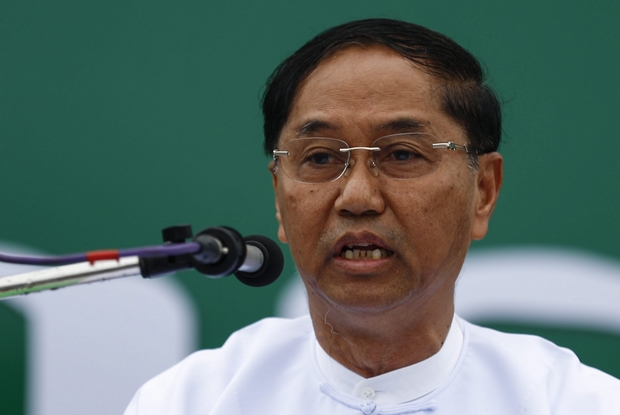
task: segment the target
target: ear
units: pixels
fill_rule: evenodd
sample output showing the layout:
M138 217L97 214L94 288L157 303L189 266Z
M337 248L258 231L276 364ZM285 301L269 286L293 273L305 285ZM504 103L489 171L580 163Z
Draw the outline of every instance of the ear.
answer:
M498 198L503 179L503 158L498 152L483 154L478 157L479 166L476 172L476 194L474 199L473 214L472 239L477 240L484 238L488 230L488 225Z
M269 170L271 174L275 197L276 217L279 225L278 230L278 239L283 243L288 243L288 241L282 222L279 203L278 198L278 178L275 172L274 173L275 162L271 161L268 166Z

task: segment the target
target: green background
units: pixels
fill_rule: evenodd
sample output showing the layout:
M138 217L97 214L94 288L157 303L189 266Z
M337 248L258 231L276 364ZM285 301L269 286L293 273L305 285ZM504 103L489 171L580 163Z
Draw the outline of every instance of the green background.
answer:
M452 37L481 60L505 106L505 182L488 237L472 249L531 244L577 248L620 260L620 173L617 144L620 95L620 3L614 0L525 2L491 1L282 1L81 1L2 0L0 7L0 240L16 242L55 254L113 247L120 248L160 243L160 228L179 223L191 223L196 231L209 226L228 225L245 234L277 235L267 158L262 153L262 124L259 101L266 79L279 62L321 30L352 19L372 17L398 18L422 24ZM191 271L177 276L198 305L202 318L201 347L219 346L231 331L273 312L272 300L287 278L261 290L244 287L233 278L211 281ZM0 303L0 399L2 415L23 413L25 322ZM285 277L294 273L294 266L286 249ZM617 363L606 369L620 376ZM568 335L568 343L584 335ZM618 336L610 340L618 351ZM553 330L542 330L553 338Z

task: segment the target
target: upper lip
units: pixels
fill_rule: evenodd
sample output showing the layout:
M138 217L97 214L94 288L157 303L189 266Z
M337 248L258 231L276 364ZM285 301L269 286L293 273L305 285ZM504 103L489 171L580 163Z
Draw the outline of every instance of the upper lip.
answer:
M371 244L390 251L394 251L389 243L387 243L384 239L377 235L371 232L365 231L363 232L347 233L337 239L334 249L332 253L334 255L339 256L344 247L348 245Z

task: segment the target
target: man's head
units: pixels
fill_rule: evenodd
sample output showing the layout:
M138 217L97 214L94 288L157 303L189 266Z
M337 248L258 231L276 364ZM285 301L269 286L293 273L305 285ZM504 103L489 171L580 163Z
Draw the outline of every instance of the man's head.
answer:
M309 293L311 311L322 312L335 307L363 314L382 312L404 305L428 312L434 307L445 311L451 307L454 284L471 241L485 236L501 181L501 157L495 152L499 139L499 109L492 93L481 82L482 74L476 60L452 42L425 29L405 23L381 20L350 23L319 35L281 65L272 78L264 101L266 150L287 149L272 166L280 240L290 243L292 254ZM465 151L450 151L440 144L449 142L469 147L477 154L477 168L472 168L471 159ZM480 101L492 101L492 116L482 110ZM325 142L343 144L336 149L325 146ZM486 117L492 118L491 127L480 121ZM422 45L412 43L410 37L424 40ZM335 169L339 177L324 172Z
M436 78L440 87L437 93L443 110L464 128L473 147L481 153L498 151L501 137L501 112L499 103L493 91L485 84L484 72L476 58L456 43L443 35L418 25L389 19L369 19L347 23L330 29L318 35L279 65L270 78L263 98L264 130L265 139L264 148L268 156L272 155L282 129L287 120L300 84L324 59L339 50L355 45L384 45L409 60L419 69Z

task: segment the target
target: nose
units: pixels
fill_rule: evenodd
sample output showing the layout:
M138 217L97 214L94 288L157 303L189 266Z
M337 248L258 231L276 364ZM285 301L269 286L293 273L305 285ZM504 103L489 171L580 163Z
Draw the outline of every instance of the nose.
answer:
M383 212L385 208L385 203L378 178L379 173L378 169L373 160L366 152L357 152L357 154L351 152L351 159L343 177L340 180L342 188L340 194L335 203L335 207L338 213L345 215L377 215ZM363 168L364 161L367 168ZM354 167L359 164L358 168Z

